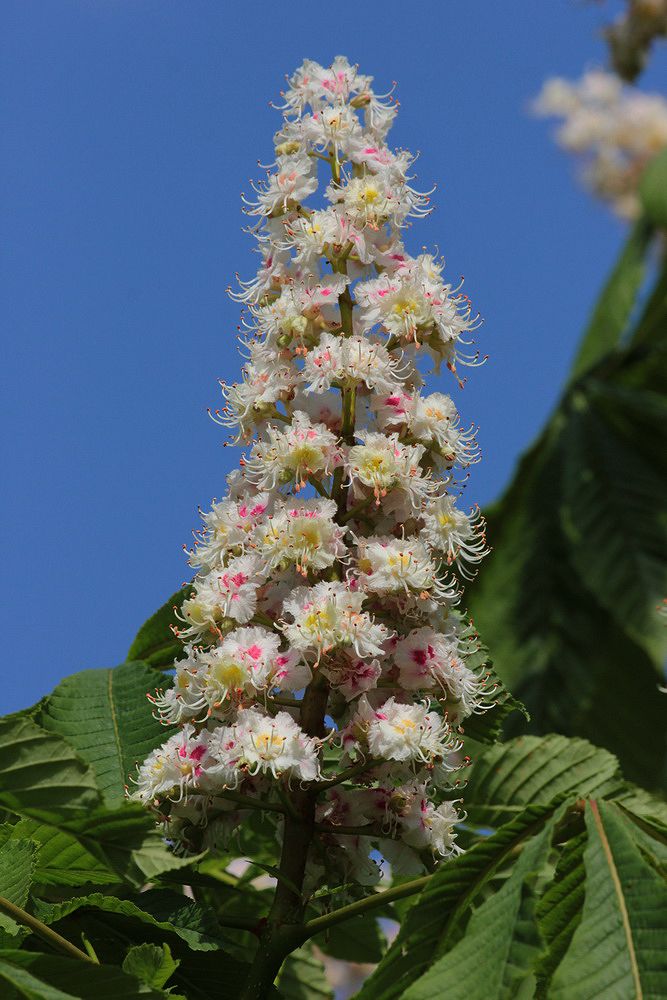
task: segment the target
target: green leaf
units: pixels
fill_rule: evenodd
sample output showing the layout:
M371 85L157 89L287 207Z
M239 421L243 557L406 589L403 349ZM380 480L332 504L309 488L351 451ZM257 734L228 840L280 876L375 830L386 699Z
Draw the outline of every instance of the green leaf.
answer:
M381 962L362 988L358 1000L398 1000L415 980L440 956L445 954L462 938L471 910L495 873L510 859L521 845L539 833L554 814L554 807L549 804L526 809L490 836L479 841L464 854L443 864L435 873L416 903L408 912L397 937Z
M652 159L643 171L639 185L639 194L643 209L648 217L655 225L663 227L667 226L667 150L663 150Z
M508 879L473 912L464 937L403 994L405 1000L431 1000L435 997L446 997L450 1000L468 1000L472 997L483 997L487 1000L513 1000L519 995L523 984L533 976L532 970L542 947L534 914L535 904L534 884L545 864L549 853L554 822L553 817L542 831L526 844Z
M180 956L180 964L174 975L174 986L184 992L188 1000L238 1000L240 989L246 978L249 966L239 961L222 951L208 952L185 952ZM279 997L275 991L271 991L270 997Z
M573 935L580 921L585 892L585 875L583 859L587 836L584 831L565 843L557 864L553 880L546 889L537 906L537 918L541 934L546 946L546 950L537 966L538 996L547 998L546 988L551 976L569 947Z
M130 940L146 935L146 928L153 928L159 932L157 939L163 938L165 932L181 938L194 952L220 949L219 928L215 916L210 910L170 890L152 889L130 898L122 899L99 893L94 893L84 897L76 897L57 903L34 900L34 914L49 926L77 914L84 921L91 910L108 916L108 923L112 926L125 929Z
M656 283L643 308L641 315L636 324L632 336L631 346L643 345L658 346L665 343L665 329L667 329L667 259L663 259L662 267Z
M122 803L129 776L154 748L164 742L169 734L153 716L153 710L145 694L156 684L155 671L142 662L128 662L114 669L94 669L82 671L63 680L49 697L42 716L43 727L68 741L95 772L97 783L107 805L113 807ZM170 681L165 675L164 682Z
M667 704L655 685L667 652L667 630L661 628L655 607L667 588L666 521L662 486L667 470L667 269L663 263L645 297L641 282L653 248L654 216L638 223L596 307L563 397L539 438L522 459L505 496L488 511L488 536L493 548L468 596L470 610L483 638L492 651L495 669L509 689L527 705L531 733L559 732L569 736L583 736L617 754L626 775L644 784L663 785L667 763ZM618 697L626 689L628 665L632 663L631 712L644 723L639 727L627 726L628 697ZM513 735L523 731L517 715L508 717L504 732ZM646 175L645 185L666 167L664 154ZM667 201L662 173L651 197Z
M55 886L109 885L121 883L122 878L112 867L102 851L98 851L94 842L87 846L73 834L36 820L25 819L19 821L14 828L12 836L16 838L29 837L39 845L39 851L34 871L35 882L42 886Z
M163 987L179 966L178 960L173 960L168 944L156 945L147 943L131 947L122 965L123 970L137 979L149 986L159 988Z
M328 983L323 963L313 955L311 946L308 944L291 953L285 962L277 979L277 983L281 996L288 1000L333 1000L334 993Z
M45 824L27 819L16 825L14 835L33 839L42 845L35 873L36 880L43 883L76 886L90 884L111 884L124 881L138 887L152 880L163 872L190 865L193 859L179 857L170 852L149 813L138 804L128 804L116 810L96 810L82 817Z
M664 879L646 859L636 843L630 822L615 804L591 801L586 810L588 841L584 854L586 877L586 894L580 923L574 933L570 947L556 970L549 988L549 1000L597 1000L601 997L657 997L667 995L667 966L664 955L664 943L667 938L667 890Z
M127 659L144 661L154 668L173 667L174 660L182 654L182 644L175 636L172 630L172 626L177 628L182 624L174 613L190 595L192 591L191 585L187 585L177 592L157 611L146 621L137 634L128 652Z
M600 361L603 357L618 346L626 329L646 272L647 257L653 234L653 228L645 219L640 219L634 226L615 266L597 302L587 328L580 343L570 374L570 381L574 381Z
M376 963L380 961L386 949L386 939L374 914L370 913L358 916L334 926L327 933L323 933L313 938L313 943L324 953L340 960L362 963Z
M667 517L664 506L664 484L667 479L667 402L644 398L638 393L592 381L570 420L565 445L569 458L565 470L561 517L568 537L573 564L583 582L609 614L659 663L665 644L665 630L654 611L667 591ZM641 454L637 444L650 428L650 458Z
M525 736L489 748L483 752L473 765L465 794L465 807L472 823L494 827L506 822L530 806L545 806L564 799L572 800L593 795L614 795L624 789L625 783L620 773L617 760L606 751L583 740L552 735L544 737Z
M168 996L164 992L149 988L118 968L26 951L2 950L0 954L0 981L15 989L13 995L31 1000L103 1000L133 1000L140 997L144 1000L164 1000Z
M0 895L21 908L25 908L32 882L37 846L34 841L27 839L15 839L5 842L0 849ZM17 935L24 930L13 919L0 911L0 939L3 931L11 935Z
M627 775L641 782L663 782L656 760L664 762L667 756L667 703L656 688L656 659L630 635L631 623L609 613L578 571L572 540L580 520L596 513L573 503L568 506L566 532L563 495L565 482L571 482L578 466L573 465L570 421L578 417L571 399L522 463L510 489L499 505L489 512L489 535L495 546L470 593L469 602L472 615L485 641L493 648L495 667L506 685L525 703L530 715L529 729L534 733L558 731L570 736L583 735L618 755ZM627 705L617 694L627 682L627 663L632 663L632 712L646 723L631 733L627 725ZM635 451L648 467L652 436L636 416ZM605 546L588 546L589 561L609 567ZM613 581L623 578L628 591L638 591L624 558ZM522 731L517 715L509 718L506 728L510 735ZM632 538L635 528L617 520L617 529ZM594 573L590 566L586 570L586 580ZM653 603L646 614L656 614ZM633 559L646 558L635 553Z
M95 786L94 775L66 742L55 735L46 732L27 717L0 720L0 806L21 815L28 815L47 822L54 817L74 816L82 811L95 808L99 801L99 794Z

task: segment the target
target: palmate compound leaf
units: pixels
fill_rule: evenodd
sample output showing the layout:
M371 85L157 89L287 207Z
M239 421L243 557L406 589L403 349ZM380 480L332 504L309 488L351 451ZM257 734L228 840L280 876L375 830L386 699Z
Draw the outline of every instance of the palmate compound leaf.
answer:
M667 889L663 873L659 872L646 852L640 849L633 824L616 804L592 800L587 805L585 816L588 840L584 853L586 892L579 924L574 932L570 946L553 976L548 993L549 1000L597 1000L601 997L623 997L647 1000L667 996L667 957L664 945L667 938Z
M29 717L21 715L0 720L0 806L19 817L21 821L12 829L11 837L33 839L41 846L35 870L35 879L42 884L61 885L102 885L126 881L133 885L141 885L163 872L191 864L191 859L178 858L170 852L149 814L138 804L124 804L112 809L103 808L95 773L68 742L55 732L48 732ZM118 752L118 741L110 742L108 725L100 745L110 749L119 780L122 751ZM97 761L102 786L109 787L103 755L96 756L94 747L86 748L84 752ZM84 748L84 740L79 730L72 738ZM117 732L127 732L130 745L133 738L123 722ZM71 721L72 714L65 709L62 715ZM127 677L129 688L134 683Z
M448 952L463 936L472 906L478 899L491 878L525 841L538 836L553 816L557 807L550 804L526 808L491 836L479 841L463 855L442 865L406 916L398 935L380 964L359 993L359 1000L397 1000L442 955Z
M139 660L146 662L153 668L167 668L173 666L174 660L182 654L182 645L175 637L172 627L178 627L180 623L173 610L179 609L193 589L187 584L174 594L146 621L137 634L128 652L127 661Z
M169 677L158 675L144 662L127 662L114 669L89 669L65 678L48 698L40 720L45 729L64 738L93 769L106 806L115 807L123 802L128 782L137 765L157 746L164 742L169 733L154 717L146 694L158 684L169 682Z
M646 203L647 218L638 223L596 307L561 402L535 445L525 454L504 497L488 511L488 535L493 548L470 592L469 607L505 684L525 702L531 717L529 731L583 735L617 754L627 775L643 784L660 785L667 747L663 739L666 705L657 690L667 638L655 610L667 587L664 548L663 491L666 419L664 397L667 386L667 271L663 268L640 309L642 280L654 242L649 236L659 217ZM619 696L628 680L628 664L632 664L632 712L643 720L641 728L626 726L627 699ZM654 196L664 204L666 185L656 184ZM517 717L508 719L508 732L519 733Z
M83 1000L135 1000L167 1000L168 996L166 992L149 987L119 968L27 951L0 950L0 983L3 987L3 1000Z
M163 889L151 889L131 897L121 899L101 893L93 893L87 896L71 898L55 903L35 899L34 914L49 926L68 921L69 926L79 928L91 914L112 929L114 934L131 942L140 939L162 941L167 934L180 938L192 951L213 951L221 948L220 929L214 915L208 908L172 891Z
M123 900L93 892L90 896L64 900L58 904L35 900L35 915L71 941L76 941L83 930L91 941L101 961L120 965L128 949L140 941L153 946L168 944L174 959L179 963L168 983L169 987L193 1000L235 1000L248 968L246 964L230 955L227 948L229 932L221 929L214 914L206 907L172 891L163 889L150 889Z
M8 718L0 721L0 806L10 811L47 822L75 816L99 806L100 798L93 774L70 745L56 735L47 732L28 717Z
M473 764L465 794L465 807L471 822L488 827L499 827L530 806L544 806L562 798L573 801L579 797L620 795L626 787L617 760L608 752L585 741L553 734L545 737L524 736L486 749Z
M511 1000L522 995L522 989L529 987L524 996L531 996L534 979L533 968L543 948L535 918L535 884L548 859L556 816L552 816L543 829L526 843L507 880L476 909L471 916L464 936L403 994L405 1000L429 1000L440 996L455 1000L482 1000Z
M574 395L565 442L568 459L565 470L561 518L569 540L572 562L582 580L610 616L623 625L633 640L660 664L665 646L665 630L655 610L667 592L667 515L664 504L664 489L667 478L667 401L651 393L643 393L590 379L585 393Z
M529 730L539 733L559 731L569 735L584 735L617 754L627 775L643 784L660 784L660 766L665 757L664 740L666 705L657 688L656 662L629 634L626 626L608 611L581 578L573 561L570 537L561 518L563 488L571 452L566 415L562 412L523 460L514 481L504 499L489 514L489 532L496 548L484 565L470 596L472 615L485 641L493 647L495 665L504 682L524 701L530 714ZM627 727L627 703L618 695L627 683L627 663L632 663L632 711L645 721L641 728ZM507 730L515 734L520 728L517 715L509 718ZM590 557L602 562L606 557L589 549ZM628 588L636 587L635 580L627 580ZM664 745L656 749L656 739Z
M192 858L178 857L169 851L151 816L138 804L128 804L116 810L99 809L63 820L56 817L49 824L32 819L29 810L14 828L12 836L33 839L41 846L35 870L35 880L44 885L84 886L124 883L138 888L162 873L192 864Z
M597 798L530 807L487 839L478 842L468 853L442 867L409 912L394 944L359 994L359 1000L421 1000L441 996L481 1000L492 997L553 1000L600 1000L603 996L657 1000L666 994L667 960L663 951L667 918L667 827L650 816L661 808L643 795L633 796L643 813L637 816L624 805L633 801L632 788L625 787L618 802ZM552 829L551 850L542 835L547 819ZM473 900L484 899L464 926ZM504 876L504 882L489 883L496 872Z

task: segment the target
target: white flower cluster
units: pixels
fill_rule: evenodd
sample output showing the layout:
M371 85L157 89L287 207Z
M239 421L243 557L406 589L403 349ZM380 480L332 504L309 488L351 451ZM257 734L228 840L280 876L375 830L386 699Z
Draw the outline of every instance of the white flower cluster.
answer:
M650 159L667 146L667 101L661 95L645 93L624 85L615 74L599 70L588 71L576 84L561 78L548 79L534 104L534 110L541 115L562 118L563 122L556 132L557 141L563 148L581 159L584 165L584 181L592 192L611 205L615 212L623 218L635 218L639 211L637 188L642 171Z
M176 662L173 686L150 697L164 725L182 727L140 766L136 795L164 819L169 837L185 850L211 845L243 822L248 810L265 808L281 834L291 794L311 795L314 827L326 850L310 853L307 884L377 879L376 849L399 871L412 872L456 852L452 773L460 765L461 733L466 719L489 708L485 675L468 660L477 649L474 632L455 605L487 549L480 510L465 511L460 504L462 471L479 458L473 428L465 429L450 395L423 392L425 368L478 363L468 338L477 323L466 295L443 279L443 263L427 253L411 258L402 241L409 221L427 213L429 198L412 186L410 153L389 149L385 139L397 109L392 97L375 95L367 78L340 56L328 69L308 61L293 76L284 98L284 121L275 139L275 164L246 205L262 258L259 274L236 295L247 308L248 358L241 382L222 386L226 404L215 416L249 447L237 470L228 476L228 494L206 511L189 558L198 573L180 611L184 657ZM318 202L308 205L326 171Z

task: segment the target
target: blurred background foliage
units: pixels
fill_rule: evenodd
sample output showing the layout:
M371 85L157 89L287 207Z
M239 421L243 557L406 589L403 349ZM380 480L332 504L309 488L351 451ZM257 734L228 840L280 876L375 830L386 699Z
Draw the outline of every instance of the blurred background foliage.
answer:
M492 549L468 595L471 612L503 681L529 708L529 732L582 736L614 752L627 775L649 787L661 787L665 779L667 698L660 690L667 647L667 618L659 611L667 593L667 509L664 496L667 477L667 271L664 227L667 223L667 153L663 152L646 168L640 189L643 213L633 228L585 331L560 401L538 440L525 452L503 497L487 511ZM510 734L525 730L525 719L515 714L509 722Z

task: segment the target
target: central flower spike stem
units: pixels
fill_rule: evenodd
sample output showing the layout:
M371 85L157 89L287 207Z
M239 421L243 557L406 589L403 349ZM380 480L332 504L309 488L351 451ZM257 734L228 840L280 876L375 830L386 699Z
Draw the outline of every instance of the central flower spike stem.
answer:
M295 789L291 795L293 814L286 813L284 823L283 847L280 864L280 876L266 927L261 937L241 1000L259 1000L267 995L286 957L307 938L304 929L304 915L303 884L310 847L315 830L315 811L319 788L311 789ZM320 737L324 735L324 723L329 693L329 685L322 673L316 673L304 694L300 719L302 729L309 735Z

